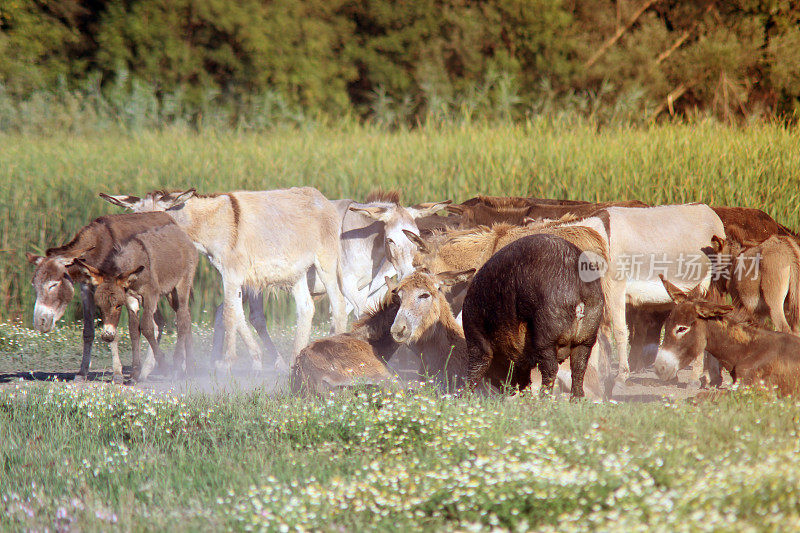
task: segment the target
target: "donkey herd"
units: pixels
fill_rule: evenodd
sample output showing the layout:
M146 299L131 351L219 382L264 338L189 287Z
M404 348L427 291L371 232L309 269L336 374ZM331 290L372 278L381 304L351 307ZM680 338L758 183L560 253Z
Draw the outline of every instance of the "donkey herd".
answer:
M566 200L478 196L455 206L449 200L403 207L397 192L377 191L362 202L326 199L317 189L305 187L266 191L242 191L204 195L194 191L154 191L142 196L100 194L107 201L132 212L100 217L78 231L70 242L27 258L34 266L34 328L50 332L80 285L84 324L82 364L75 380L85 380L90 366L96 309L101 315L103 340L110 343L114 382L123 383L117 326L124 306L129 318L132 352L132 380L144 380L153 372L194 373L189 299L200 251L222 276L223 300L216 314L212 355L218 372L230 372L241 336L257 373L265 356L281 372L290 372L294 392L321 393L357 383L389 386L395 379L387 364L398 350L407 350L442 389L518 390L537 385L544 394L557 386L577 397L610 398L615 383L652 364L660 380L676 380L678 369L692 367L691 381L708 387L721 384L721 366L739 383L775 386L782 394L796 393L800 386L800 237L758 209L697 204L650 206L638 201L596 203ZM290 361L277 352L267 330L262 294L274 288L292 290L298 322ZM170 365L158 344L165 321L156 305L163 296L176 313L178 339ZM309 344L316 295L325 295L330 305L333 334ZM245 301L260 342L251 330L244 313ZM143 362L139 351L142 334L149 344ZM349 313L357 318L347 331Z

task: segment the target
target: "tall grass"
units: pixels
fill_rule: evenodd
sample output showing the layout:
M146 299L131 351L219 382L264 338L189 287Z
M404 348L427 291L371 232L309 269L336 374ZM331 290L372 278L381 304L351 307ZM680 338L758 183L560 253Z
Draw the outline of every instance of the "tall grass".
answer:
M583 120L563 118L502 125L464 122L454 125L428 125L412 130L387 131L379 127L346 122L323 126L310 123L298 128L280 127L263 133L206 131L199 133L179 128L130 134L115 133L75 136L53 132L48 136L0 135L0 260L0 318L29 317L32 308L31 271L24 258L25 250L40 251L63 242L94 217L119 211L97 197L98 191L139 194L157 188L196 188L201 191L265 189L303 185L317 186L329 198L362 198L374 187L398 187L408 203L448 198L459 201L478 194L543 196L593 200L639 199L652 203L699 201L761 208L789 227L800 227L797 205L800 158L798 127L766 124L737 128L710 122L665 125L643 128L624 127L599 129ZM218 275L203 262L195 286L195 314L220 300ZM284 307L273 309L280 314L288 310Z

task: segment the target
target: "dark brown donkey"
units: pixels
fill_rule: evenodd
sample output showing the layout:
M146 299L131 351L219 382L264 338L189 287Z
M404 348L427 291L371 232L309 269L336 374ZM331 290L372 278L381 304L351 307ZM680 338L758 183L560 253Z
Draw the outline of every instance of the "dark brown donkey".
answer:
M766 330L747 320L745 313L730 306L702 298L698 287L686 294L663 278L662 281L667 291L676 304L667 320L664 340L656 358L655 367L660 379L672 379L680 368L688 364L706 350L719 360L720 364L729 371L734 380L746 385L763 383L777 387L782 394L796 394L800 389L800 338L790 334Z
M579 219L588 217L601 210L610 207L648 207L644 203L636 200L626 201L593 203L564 200L549 200L513 197L487 197L479 196L454 206L448 206L447 210L460 216L459 227L463 229L498 223L505 223L517 225L522 225L529 219L539 220L544 219L559 219L567 215L573 216Z
M523 389L531 384L531 369L538 367L542 376L542 393L551 392L561 363L569 357L572 376L571 391L573 398L584 397L583 382L591 349L595 343L604 308L604 299L599 278L586 282L580 278L579 259L582 252L577 246L553 235L537 234L516 240L493 255L475 275L467 291L463 309L463 323L468 355L469 378L474 386L483 378L488 378L493 386L501 387L505 383Z
M95 308L93 287L80 267L74 264L74 260L79 257L94 268L102 269L111 265L110 261L116 242L150 229L175 224L167 213L151 213L110 215L98 218L79 230L70 242L58 247L48 249L44 257L27 253L27 260L35 266L33 281L36 297L34 312L34 328L41 332L50 332L57 321L62 316L74 294L74 283L81 283L81 298L83 314L83 355L80 369L76 377L78 381L85 379L91 363L91 349L95 334L94 327ZM155 317L160 326L164 324L160 313ZM116 343L111 343L112 353L116 351Z
M95 303L100 310L103 322L103 340L110 341L116 337L116 331L122 307L127 305L133 312L129 312L133 363L132 379L146 379L156 363L151 357L142 365L140 361L139 347L140 333L144 335L157 358L164 359L156 338L154 317L159 297L171 295L171 304L176 311L178 336L174 354L175 363L183 362L185 370L189 371L192 365L191 321L189 303L192 284L198 260L198 253L188 236L175 223L138 234L125 241L118 243L118 251L113 258L111 268L104 270L95 268L79 259L75 260L95 286ZM117 359L113 364L115 381L122 382L121 365ZM134 320L139 303L142 309L142 315L139 321Z

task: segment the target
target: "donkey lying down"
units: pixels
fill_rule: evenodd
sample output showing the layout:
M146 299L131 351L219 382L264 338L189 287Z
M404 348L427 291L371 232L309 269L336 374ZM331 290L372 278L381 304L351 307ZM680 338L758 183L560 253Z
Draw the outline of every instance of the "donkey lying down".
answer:
M140 333L144 335L160 364L165 360L156 339L154 316L159 298L163 296L171 296L170 302L176 312L178 337L173 360L183 363L186 370L190 369L192 362L191 320L189 306L190 293L198 259L197 251L188 237L177 225L171 224L136 235L127 241L118 243L118 250L113 258L111 271L99 270L78 258L77 262L96 288L94 300L101 313L103 324L102 338L107 342L116 339L121 308L126 305L133 312L129 312L133 365L132 379L146 379L155 366L152 356L141 365L139 349ZM112 361L115 382L122 382L122 367L118 355ZM138 305L141 305L141 320L137 320Z

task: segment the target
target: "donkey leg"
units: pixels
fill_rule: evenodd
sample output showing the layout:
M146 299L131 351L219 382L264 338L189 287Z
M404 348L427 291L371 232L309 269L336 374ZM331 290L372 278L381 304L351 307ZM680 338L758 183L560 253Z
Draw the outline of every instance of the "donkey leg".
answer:
M215 314L211 353L211 360L215 362L220 360L223 354L225 337L226 333L223 316L224 312L224 302L216 306Z
M572 399L576 399L584 397L584 389L583 387L585 374L587 369L592 344L586 345L582 345L574 346L570 353L571 389L571 395Z
M339 284L338 265L338 257L337 257L323 265L318 259L315 263L316 271L326 289L326 292L329 298L332 311L332 318L334 333L337 334L344 333L347 328L347 315L345 301ZM308 336L306 336L303 345L298 348L296 343L294 356L308 343ZM308 293L308 285L306 282L304 290ZM313 316L313 299L311 304Z
M138 301L135 301L136 305L132 306L130 301L128 307L127 306L128 311L129 333L131 341L132 359L132 365L131 378L134 380L138 380L141 374L140 341L141 337L138 313Z
M292 291L296 304L297 324L293 350L290 363L293 363L297 355L308 343L311 330L314 311L314 305L312 297L309 290L307 281L304 276L293 286Z
M628 358L628 331L625 313L626 309L624 283L621 288L610 300L608 304L610 308L613 333L619 361L617 381L624 382L630 377L630 372Z
M542 384L540 390L540 396L552 395L554 386L558 371L557 351L555 346L551 346L538 349L538 367L542 376ZM573 377L573 383L575 378Z
M190 287L179 287L182 289L176 294L175 305L177 329L177 340L173 358L177 365L176 370L182 370L184 374L190 374L192 361L189 360L189 354L186 349L186 341L187 337L191 337L191 318L189 306L189 291Z
M140 324L140 329L150 345L157 360L164 360L164 355L158 344L157 335L157 328L154 321L155 303L146 300L143 306ZM143 380L149 375L151 365L147 360L143 366L141 375Z
M264 308L264 301L263 292L247 288L243 291L248 302L249 311L248 315L249 321L254 327L262 342L264 352L274 359L279 357L278 351L271 338L268 332Z
M765 271L762 278L762 293L769 310L769 314L774 326L778 331L786 333L791 333L791 328L788 323L785 314L784 307L787 296L789 292L790 272L790 267L787 266L774 273Z
M113 372L112 381L116 384L122 384L124 380L122 372L122 366L119 354L119 329L117 329L113 340L109 344L112 357L112 368Z
M78 373L75 377L75 381L85 381L88 373L91 361L91 351L93 342L95 335L94 318L95 314L94 293L94 289L92 285L86 283L81 285L81 296L83 320L83 347L82 358L80 368Z

